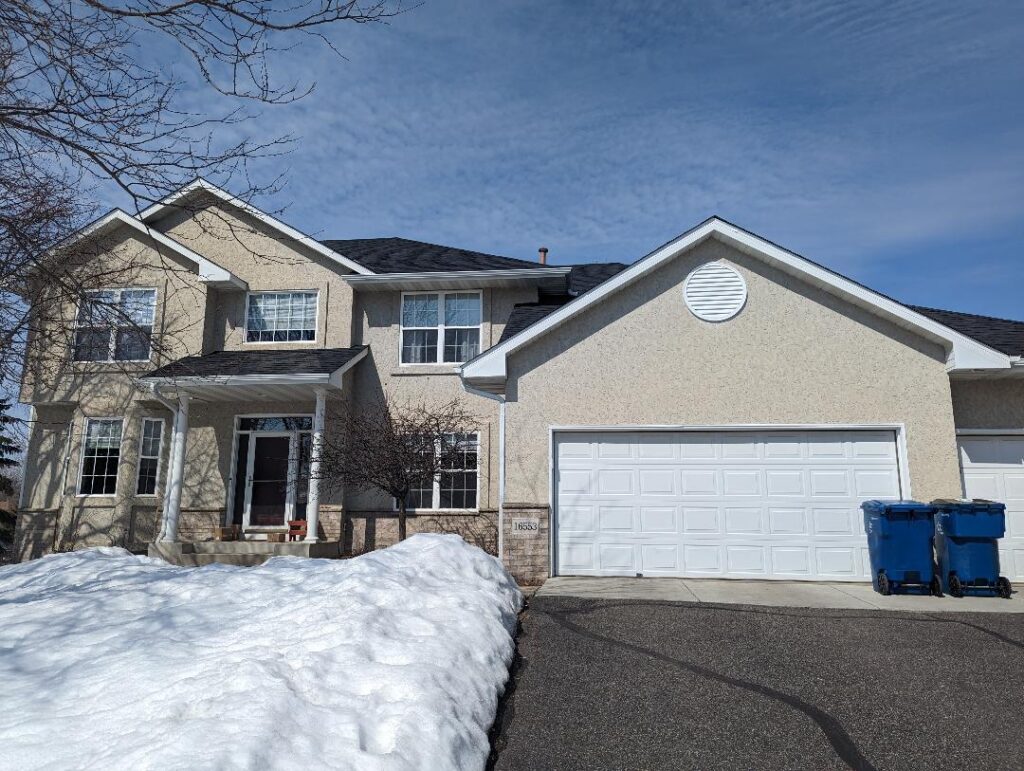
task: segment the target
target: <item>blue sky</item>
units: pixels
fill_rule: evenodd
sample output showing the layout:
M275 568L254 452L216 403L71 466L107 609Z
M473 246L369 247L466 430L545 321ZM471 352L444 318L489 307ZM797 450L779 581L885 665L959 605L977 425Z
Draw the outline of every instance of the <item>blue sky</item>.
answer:
M310 43L279 64L278 77L316 81L315 94L294 105L269 108L240 130L259 136L290 132L301 139L290 154L256 166L265 179L284 171L289 184L264 207L285 209L285 220L319 238L345 238L395 235L532 259L539 245L550 246L552 262L633 260L714 213L904 301L1024 319L1024 4L919 0L876 2L599 2L426 0L386 25L345 27L333 37L346 60Z

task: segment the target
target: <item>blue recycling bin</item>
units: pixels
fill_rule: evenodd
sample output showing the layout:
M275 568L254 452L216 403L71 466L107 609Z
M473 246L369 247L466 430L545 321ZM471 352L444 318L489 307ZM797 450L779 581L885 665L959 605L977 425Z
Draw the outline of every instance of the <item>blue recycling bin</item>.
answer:
M933 520L935 508L931 505L915 501L890 501L870 500L862 503L865 529L868 539L873 587L884 596L911 587L919 591L923 589L937 595L941 594L940 582L935 572L932 543L934 529Z
M986 500L949 500L940 499L932 502L936 508L935 523L935 544L940 576L944 590L955 597L961 597L968 593L1010 597L1012 588L1007 578L1000 576L998 541L1005 533L1005 504Z

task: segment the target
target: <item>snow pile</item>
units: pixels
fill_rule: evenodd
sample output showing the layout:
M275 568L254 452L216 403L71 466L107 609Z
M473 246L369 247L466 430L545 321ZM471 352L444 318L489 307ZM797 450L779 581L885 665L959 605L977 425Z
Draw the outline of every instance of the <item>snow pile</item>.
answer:
M416 769L483 768L489 750L487 735L513 654L513 633L523 597L498 561L454 535L416 535L400 545L343 562L279 557L256 569L221 566L181 568L116 549L97 549L52 556L22 565L0 568L0 768L251 769L259 768Z

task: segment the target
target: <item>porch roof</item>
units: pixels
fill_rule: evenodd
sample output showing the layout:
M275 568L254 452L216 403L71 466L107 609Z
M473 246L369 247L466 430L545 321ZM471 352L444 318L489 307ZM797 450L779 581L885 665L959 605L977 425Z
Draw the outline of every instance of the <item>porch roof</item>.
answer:
M164 386L210 400L220 400L240 398L264 398L273 399L312 395L310 386L341 388L343 374L368 353L368 346L339 349L220 351L200 356L189 356L163 366L139 378L141 385Z

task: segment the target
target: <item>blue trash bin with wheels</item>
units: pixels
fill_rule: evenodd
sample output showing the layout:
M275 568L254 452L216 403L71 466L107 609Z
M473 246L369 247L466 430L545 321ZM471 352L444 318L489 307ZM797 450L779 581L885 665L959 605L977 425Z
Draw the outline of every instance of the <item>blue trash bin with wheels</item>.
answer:
M931 505L915 501L891 501L869 500L861 504L868 541L873 585L876 591L885 595L911 588L917 591L926 591L936 595L941 595L941 586L935 571L932 543L934 530L933 519L935 508Z
M961 597L967 594L998 595L1005 598L1010 598L1012 588L1007 578L1000 576L998 541L1005 533L1005 504L986 500L949 500L940 499L932 502L936 508L935 523L935 543L939 572L944 590L954 597Z

